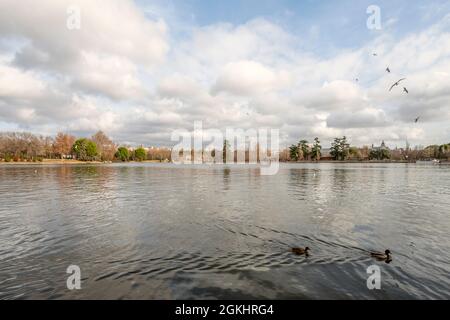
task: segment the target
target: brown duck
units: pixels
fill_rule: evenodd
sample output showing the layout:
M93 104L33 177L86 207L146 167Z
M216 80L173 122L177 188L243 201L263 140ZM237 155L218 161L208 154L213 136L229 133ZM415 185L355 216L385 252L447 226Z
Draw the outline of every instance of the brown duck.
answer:
M392 261L391 253L390 250L386 249L384 253L380 252L371 252L371 256L375 258L380 261L384 261L388 262Z
M293 248L291 249L292 253L296 254L297 255L304 255L308 256L309 255L308 251L310 250L309 247L304 247L306 248Z

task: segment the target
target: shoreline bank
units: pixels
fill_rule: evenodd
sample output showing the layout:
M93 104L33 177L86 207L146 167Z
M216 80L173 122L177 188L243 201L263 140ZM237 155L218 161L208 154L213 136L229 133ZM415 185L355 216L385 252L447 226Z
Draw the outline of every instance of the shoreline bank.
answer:
M155 160L135 161L122 162L120 161L110 161L106 162L98 161L89 161L71 160L67 159L63 160L53 159L44 159L43 161L31 162L26 161L10 162L0 161L0 166L11 166L15 165L22 166L31 165L29 166L42 165L103 165L123 163L160 163L169 164L173 162ZM335 161L326 160L322 161L280 161L280 163L287 164L318 164L323 163L330 164L328 163L345 164L417 164L417 161L397 161L393 160L387 161L354 161L350 160L342 161ZM450 165L450 161L443 161L439 163L429 163L435 165ZM423 162L419 164L428 164ZM231 163L231 165L235 163Z
M127 162L115 161L111 162L111 161L104 162L100 161L88 161L72 160L66 159L62 160L54 159L45 159L42 161L31 162L27 161L18 161L16 162L12 161L10 162L0 161L0 166L5 165L5 166L14 165L19 165L23 166L30 165L101 165L105 164L124 163L165 163L158 160L147 160L139 162L137 161L131 161Z

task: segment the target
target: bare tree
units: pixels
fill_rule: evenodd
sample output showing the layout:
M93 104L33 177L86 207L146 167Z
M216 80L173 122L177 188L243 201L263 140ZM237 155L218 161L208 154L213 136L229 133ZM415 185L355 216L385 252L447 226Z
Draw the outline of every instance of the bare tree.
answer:
M40 141L41 139L41 143L43 150L43 157L49 159L54 157L53 147L54 141L52 138L53 137L45 136L41 136Z
M65 133L59 132L56 136L53 145L53 149L54 153L60 157L62 159L70 154L71 154L71 150L74 143L76 139L75 137Z
M147 153L147 159L150 160L156 160L160 161L171 160L171 150L167 148L150 148L148 152Z
M12 157L17 160L36 160L39 156L39 158L43 158L46 154L45 147L45 142L47 138L42 136L37 136L31 133L25 132L21 132L17 133L13 132L8 132L4 133L0 133L0 158L8 158Z
M117 146L104 132L100 131L97 132L97 133L93 135L91 139L97 146L98 153L100 154L102 160L105 161L112 161L117 150Z

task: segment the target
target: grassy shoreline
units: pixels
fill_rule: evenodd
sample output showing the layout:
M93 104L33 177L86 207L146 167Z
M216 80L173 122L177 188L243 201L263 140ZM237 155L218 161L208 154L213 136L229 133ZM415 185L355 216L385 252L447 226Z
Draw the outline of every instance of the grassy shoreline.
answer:
M92 161L88 161L72 160L66 159L62 160L58 159L45 159L42 161L31 162L29 161L18 161L16 162L12 161L10 162L0 161L0 166L3 165L7 166L12 165L21 165L23 166L28 165L90 165L94 164L96 165L103 164L122 163L126 163L118 161L112 162ZM146 160L141 162L133 161L128 161L131 163L160 163L160 160Z
M86 161L63 159L65 160L55 159L45 159L42 161L32 162L26 161L10 162L0 161L0 166L5 166L18 165L23 166L30 165L34 166L35 165L98 165L120 163L172 163L170 162L161 162L157 160L131 161L127 162L115 161L111 162L93 161ZM407 161L401 160L397 161L393 160L386 160L382 161L378 160L372 160L356 161L349 160L341 161L325 160L323 161L280 161L280 163L293 164L299 164L303 163L308 164L333 163L337 163L341 164L345 163L352 164L397 164L401 163L406 164L410 163L414 164L416 161ZM449 160L439 163L442 164L450 164Z

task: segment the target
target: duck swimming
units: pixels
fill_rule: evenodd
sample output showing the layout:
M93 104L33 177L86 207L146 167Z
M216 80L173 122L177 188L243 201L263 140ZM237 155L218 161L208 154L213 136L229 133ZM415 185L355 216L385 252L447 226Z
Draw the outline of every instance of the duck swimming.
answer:
M371 252L371 256L375 258L380 261L384 261L388 263L391 261L392 261L391 253L390 250L386 249L384 253L378 252Z
M310 249L309 247L304 247L306 248L293 248L291 249L292 253L296 254L297 255L304 255L308 256L309 255L308 252Z

